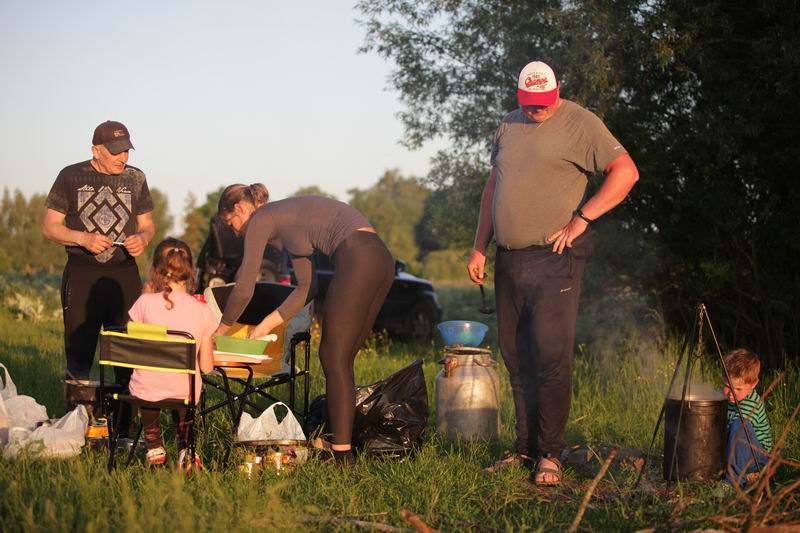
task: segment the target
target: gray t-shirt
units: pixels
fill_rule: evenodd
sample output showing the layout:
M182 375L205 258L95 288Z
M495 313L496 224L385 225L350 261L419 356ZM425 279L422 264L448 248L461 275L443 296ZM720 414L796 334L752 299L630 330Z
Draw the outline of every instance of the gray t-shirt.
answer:
M224 324L231 325L238 319L252 297L259 272L265 248L268 243L277 248L286 250L290 255L297 281L297 287L277 309L282 318L287 321L315 296L311 290L315 283L315 274L311 257L315 249L328 256L332 256L339 244L355 230L370 226L362 213L347 204L324 197L310 195L289 198L268 203L258 209L249 219L245 234L243 260L236 277L236 285L228 299L222 318Z
M596 115L571 101L562 99L559 108L550 118L540 123L533 122L525 116L520 108L506 115L496 132L492 142L491 164L496 168L496 181L493 206L493 225L496 243L502 248L515 249L547 244L547 238L567 224L583 201L589 173L603 171L614 159L627 152Z

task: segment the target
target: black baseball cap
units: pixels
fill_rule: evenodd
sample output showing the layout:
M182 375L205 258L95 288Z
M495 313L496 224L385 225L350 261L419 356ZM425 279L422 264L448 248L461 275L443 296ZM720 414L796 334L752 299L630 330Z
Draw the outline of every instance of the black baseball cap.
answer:
M115 155L134 148L130 140L130 135L128 129L122 123L114 121L106 121L97 126L94 132L92 140L92 145L103 145L108 149L110 153Z

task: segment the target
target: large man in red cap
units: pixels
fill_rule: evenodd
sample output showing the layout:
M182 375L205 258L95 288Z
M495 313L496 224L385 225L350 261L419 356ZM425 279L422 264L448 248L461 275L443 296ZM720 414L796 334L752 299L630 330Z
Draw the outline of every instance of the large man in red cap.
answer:
M95 128L91 146L92 159L66 167L59 174L46 200L46 212L42 230L45 237L66 247L67 263L63 274L61 293L65 331L66 377L67 382L83 382L89 378L101 325L120 325L126 323L128 310L141 293L142 286L135 258L142 253L154 235L155 228L152 215L153 205L144 172L127 164L129 150L133 148L127 128L119 122L106 121ZM117 382L126 386L131 373L122 369L116 373ZM65 393L65 407L70 408L70 402Z
M490 174L483 193L473 252L466 267L473 283L483 283L487 247L493 236L496 243L496 300L500 349L510 376L516 415L516 450L498 463L539 461L533 478L537 484L554 484L561 481L560 455L565 445L564 432L570 409L572 362L578 304L585 261L592 252L594 236L591 223L621 202L639 179L637 168L625 149L593 113L559 95L560 87L552 68L539 60L527 64L519 75L517 96L520 107L505 116L493 137ZM588 175L601 172L606 175L602 185L590 199L585 196Z

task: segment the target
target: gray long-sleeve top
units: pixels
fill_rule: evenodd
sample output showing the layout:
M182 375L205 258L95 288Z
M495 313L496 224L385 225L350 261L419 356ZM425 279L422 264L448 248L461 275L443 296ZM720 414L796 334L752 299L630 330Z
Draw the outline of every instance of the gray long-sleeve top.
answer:
M268 243L277 248L282 248L289 252L297 281L297 287L276 310L286 322L316 296L311 289L316 286L311 254L316 250L330 257L342 241L355 230L369 226L368 221L358 210L342 202L319 196L301 196L268 203L256 210L248 221L245 233L243 261L237 273L235 286L228 299L221 320L225 325L231 325L238 319L252 297L259 272L265 247Z

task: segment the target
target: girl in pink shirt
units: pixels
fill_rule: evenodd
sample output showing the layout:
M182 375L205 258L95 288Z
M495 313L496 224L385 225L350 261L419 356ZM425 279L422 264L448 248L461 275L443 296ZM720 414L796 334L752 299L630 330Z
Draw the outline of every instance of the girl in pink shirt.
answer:
M214 317L207 305L198 301L192 296L195 274L191 251L184 241L168 237L156 246L148 286L151 292L143 293L128 312L132 321L164 326L168 329L189 332L195 338L197 350L197 369L205 374L213 369L213 345L211 336L217 325ZM132 395L147 401L158 401L166 399L186 399L190 393L190 383L185 374L172 373L134 369L128 389ZM147 463L151 465L165 465L167 457L161 439L160 410L142 408L140 412L147 451ZM186 421L186 408L172 411L172 417L176 425L179 465L183 465L188 443L188 425ZM201 388L201 379L199 371L195 376L196 403L199 399Z

